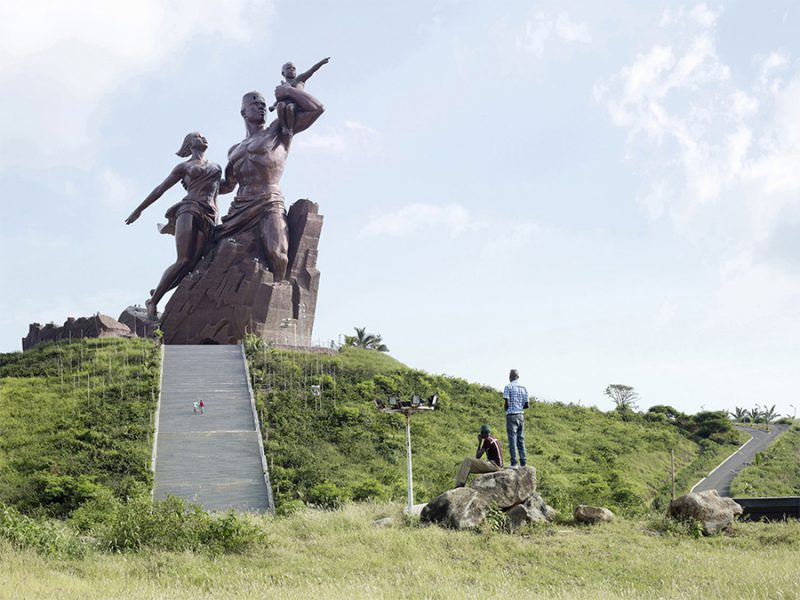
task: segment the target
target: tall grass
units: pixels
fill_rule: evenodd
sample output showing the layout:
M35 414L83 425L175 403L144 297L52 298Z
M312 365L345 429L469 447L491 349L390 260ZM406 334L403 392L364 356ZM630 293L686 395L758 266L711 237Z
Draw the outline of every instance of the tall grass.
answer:
M738 524L733 535L710 538L696 538L678 533L659 534L651 528L648 520L624 520L593 528L565 524L529 528L515 535L486 532L482 535L406 524L400 515L400 505L349 504L338 511L307 510L289 517L259 518L253 521L268 534L243 554L211 556L201 553L151 551L120 555L101 553L82 559L55 559L0 545L0 589L11 596L45 598L167 597L172 598L432 598L501 597L578 599L611 598L800 598L800 580L796 576L796 557L800 547L800 524L793 522L768 525L757 523ZM393 518L394 524L382 528L372 523L384 515Z

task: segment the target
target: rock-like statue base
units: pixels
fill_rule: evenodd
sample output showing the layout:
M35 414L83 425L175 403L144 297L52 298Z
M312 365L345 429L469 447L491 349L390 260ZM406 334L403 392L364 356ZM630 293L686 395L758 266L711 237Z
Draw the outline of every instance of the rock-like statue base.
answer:
M316 268L317 250L323 217L318 214L318 205L308 200L299 200L291 206L287 216L289 232L289 266L287 272L288 281L276 282L267 267L256 227L216 240L207 254L181 282L162 313L161 326L166 344L239 344L246 333L252 333L266 340L278 342L298 336L307 343L311 339L319 282L319 272Z

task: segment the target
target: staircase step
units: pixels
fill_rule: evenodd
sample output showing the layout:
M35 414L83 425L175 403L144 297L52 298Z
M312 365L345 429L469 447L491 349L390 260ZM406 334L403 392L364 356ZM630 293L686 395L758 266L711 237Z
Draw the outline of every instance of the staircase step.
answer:
M231 509L256 512L272 511L274 507L252 405L242 346L164 346L161 392L155 454L154 499L159 500L173 494L198 504L210 511ZM192 403L202 399L205 405L204 414L194 413Z

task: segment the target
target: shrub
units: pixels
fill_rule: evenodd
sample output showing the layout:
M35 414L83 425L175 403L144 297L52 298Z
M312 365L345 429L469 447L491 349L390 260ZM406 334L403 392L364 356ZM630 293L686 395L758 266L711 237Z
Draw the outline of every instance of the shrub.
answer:
M263 540L264 535L259 528L231 512L221 516L211 516L196 505L188 504L182 499L171 496L162 501L152 502L147 496L137 496L119 504L110 519L98 529L98 537L103 548L116 552L138 551L145 548L169 551L202 550L212 553L241 553L257 541Z
M353 500L358 501L374 500L381 501L388 499L388 491L385 485L373 478L368 478L363 480L354 486L352 494Z
M328 482L315 485L309 490L307 499L309 503L323 509L334 509L339 508L350 499L350 491L346 488L338 488L335 484Z
M307 505L299 500L284 500L286 501L278 502L276 509L276 515L281 516L288 516L303 511Z
M0 504L0 538L5 539L17 548L34 550L42 554L66 558L81 558L86 554L87 546L78 539L77 535L61 523L43 518L36 519L20 514L15 508Z

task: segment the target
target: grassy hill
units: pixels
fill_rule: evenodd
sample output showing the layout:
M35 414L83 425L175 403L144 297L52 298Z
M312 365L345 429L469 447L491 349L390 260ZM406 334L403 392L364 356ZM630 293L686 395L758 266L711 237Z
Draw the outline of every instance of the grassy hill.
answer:
M86 501L110 494L120 497L131 494L137 488L146 489L150 486L151 422L157 401L160 353L157 345L150 340L86 339L69 343L52 343L25 353L0 354L0 502L14 506L29 514L66 516Z
M490 523L476 534L423 526L400 515L399 501L405 498L404 426L401 418L376 412L371 400L377 395L439 392L442 409L414 417L413 432L416 500L423 501L451 486L458 461L475 449L477 427L488 421L505 441L501 400L498 391L458 379L415 371L380 353L349 348L330 356L279 351L249 340L247 349L279 510L286 516L209 515L174 498L153 504L148 494L151 422L157 396L159 351L154 343L141 340L86 340L69 344L52 344L29 352L0 355L0 565L0 588L12 597L238 597L461 598L473 594L576 598L796 597L799 592L795 566L800 534L797 523L740 523L734 535L697 540L694 528L651 514L619 520L609 526L586 528L568 521L575 502L606 504L629 516L667 498L669 451L675 449L681 493L737 445L711 414L688 417L669 410L646 413L606 413L579 406L535 402L527 415L529 462L538 468L541 493L567 517L562 523L525 527L515 535L499 534ZM331 508L350 499L374 501L346 504L337 511L306 509L304 501ZM391 526L376 527L374 519L391 516ZM729 569L731 563L749 565L748 569Z
M763 452L757 454L753 464L742 470L732 483L731 488L732 495L740 497L781 496L795 496L800 495L800 423L796 422L792 428L783 434Z
M412 432L415 493L417 502L424 502L453 486L456 468L465 455L474 455L480 424L488 423L506 447L501 395L496 390L451 377L429 374L412 369L378 352L347 347L336 355L315 355L275 350L252 338L246 345L276 500L280 509L297 500L333 507L349 499L403 499L405 494L405 438L403 417L379 413L372 404L375 397L440 394L440 410L412 417ZM720 443L694 436L661 415L603 413L597 409L557 403L533 402L526 416L526 437L530 463L537 468L541 493L554 506L570 513L576 503L600 504L629 513L644 510L654 501L663 505L669 494L670 451L675 450L678 494L683 492L737 448L738 435L723 436ZM321 387L321 395L313 395L312 385Z
M452 486L460 459L475 452L477 430L483 422L490 424L506 448L502 400L498 391L457 378L429 374L406 367L386 354L349 347L334 355L299 353L273 349L253 338L246 345L278 510L291 511L302 502L331 508L350 500L401 500L405 498L405 442L403 417L378 413L371 400L391 394L440 394L439 410L412 418L412 435L416 501L424 502ZM149 467L153 411L156 407L159 361L158 345L148 340L87 340L47 345L29 352L0 355L0 502L32 515L67 516L86 501L110 495L121 499L149 489L151 478ZM675 452L680 494L735 448L737 438L703 439L659 414L604 413L594 408L534 401L525 418L529 462L538 469L540 490L549 503L568 514L576 503L602 504L620 512L635 513L666 500L669 490L670 450Z

